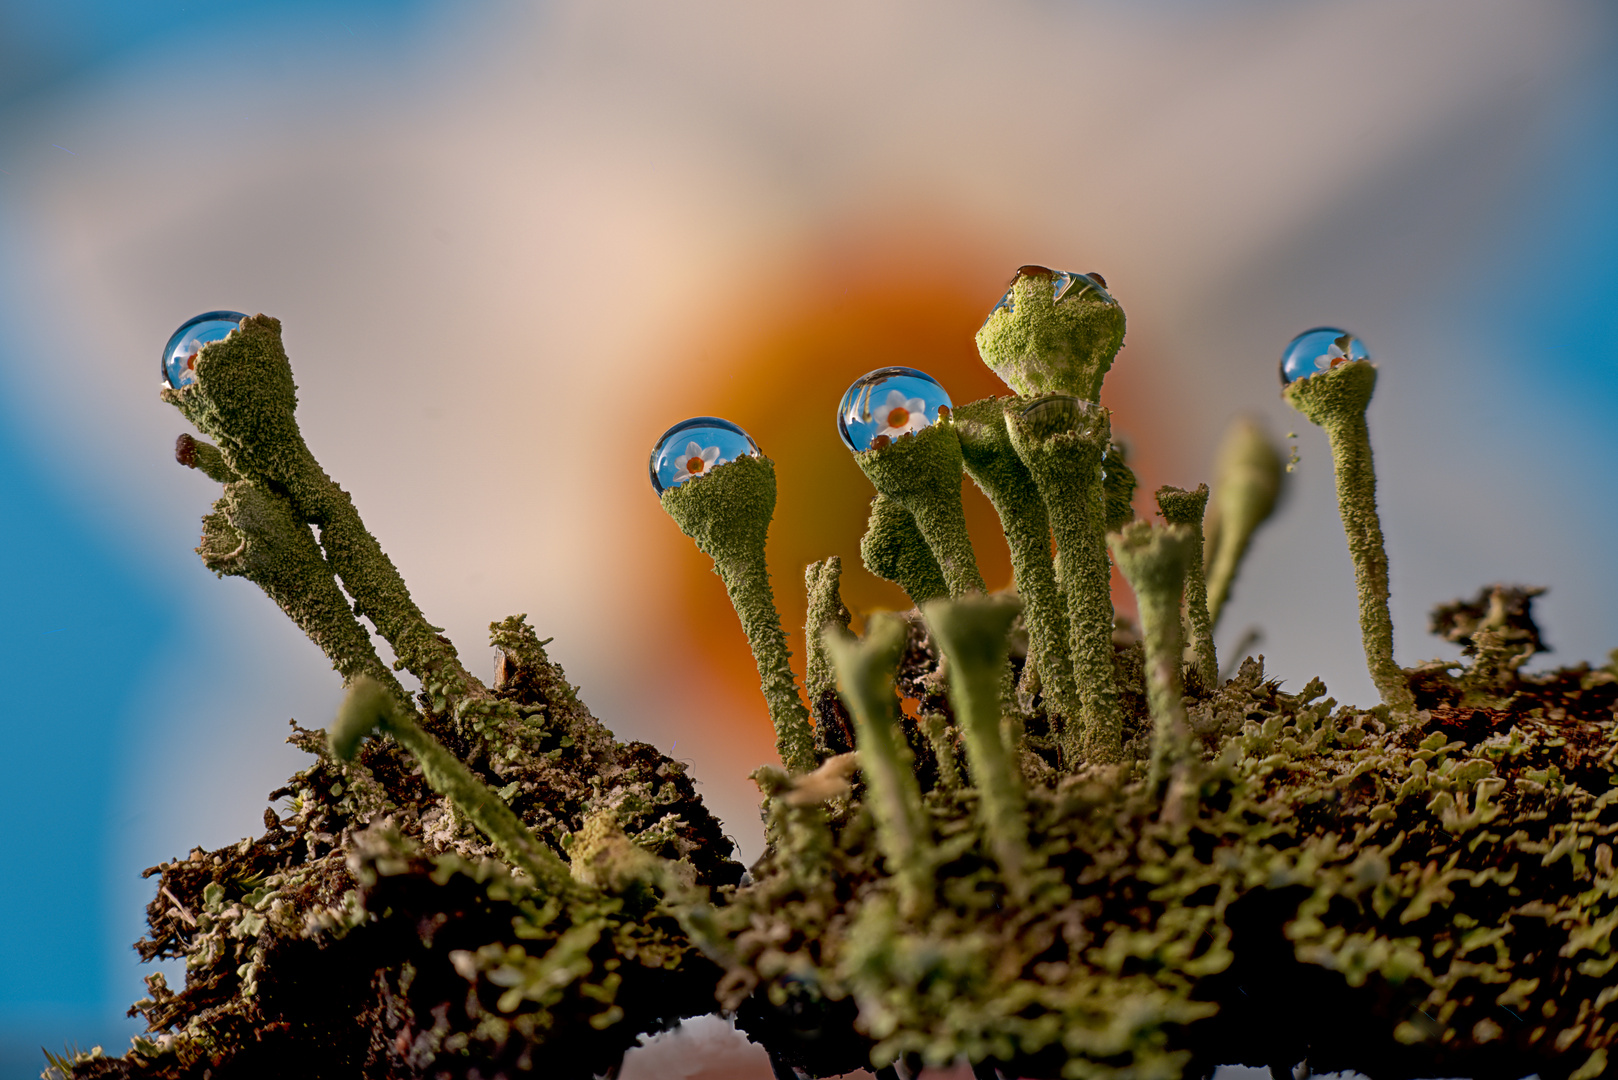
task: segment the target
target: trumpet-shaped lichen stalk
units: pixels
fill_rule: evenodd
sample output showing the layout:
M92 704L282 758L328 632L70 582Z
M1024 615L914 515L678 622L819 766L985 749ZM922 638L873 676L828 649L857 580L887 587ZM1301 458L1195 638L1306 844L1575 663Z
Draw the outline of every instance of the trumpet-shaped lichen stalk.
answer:
M406 668L416 675L439 713L467 700L488 698L487 690L462 667L452 643L425 619L388 556L364 526L349 495L325 473L305 443L295 419L296 391L277 319L260 315L245 318L227 338L204 345L196 357L196 380L181 389L162 388L161 397L178 408L199 430L215 439L224 466L241 479L257 482L284 496L298 520L317 526L325 559L354 601L354 614L370 619Z
M1203 551L1203 518L1209 495L1207 484L1201 484L1193 492L1168 486L1159 488L1155 497L1165 521L1172 525L1185 526L1192 539L1191 555L1185 571L1185 611L1195 672L1203 690L1211 691L1218 683L1218 666L1208 606Z
M1080 724L1069 724L1063 747L1070 761L1100 764L1120 761L1122 720L1117 694L1112 639L1114 617L1110 591L1110 570L1104 538L1105 508L1100 474L1101 460L1110 438L1110 424L1106 410L1067 395L1051 395L1008 410L1005 417L1013 446L1033 477L1051 521L1059 555L1057 570L1069 613L1072 667L1080 701Z
M900 732L894 677L908 637L908 623L892 613L876 613L868 619L866 636L859 640L833 628L824 637L839 677L840 687L855 722L859 766L865 777L880 846L890 874L895 877L907 916L919 917L931 909L933 890L929 841L912 756Z
M1133 497L1138 483L1136 476L1127 463L1127 451L1121 443L1112 442L1103 458L1103 489L1106 517L1106 528L1108 532L1118 531L1134 519Z
M567 866L555 852L535 838L510 807L474 775L432 735L424 731L381 684L362 675L354 681L328 733L331 750L339 760L353 760L364 737L379 729L390 735L416 758L429 785L452 803L497 846L511 865L526 872L547 895L563 895L578 889Z
M777 496L774 464L765 456L742 455L682 484L665 489L660 496L663 508L700 550L714 560L714 571L721 577L751 647L775 732L777 750L784 765L794 773L809 772L817 763L807 711L799 696L766 565L766 539Z
M931 602L923 612L933 637L948 663L949 691L966 749L970 775L979 794L979 812L988 844L1012 893L1021 897L1026 892L1028 856L1026 806L1018 767L1001 731L1000 678L1009 648L1009 632L1020 605L1014 600L1004 597L977 596Z
M1414 700L1404 673L1393 659L1393 626L1389 610L1388 563L1375 498L1374 464L1365 414L1376 383L1377 369L1368 361L1345 362L1336 367L1289 383L1282 392L1287 402L1327 433L1332 453L1340 513L1354 566L1362 636L1369 673L1385 704L1399 717L1414 713Z
M932 554L952 596L985 591L965 523L961 499L962 453L954 425L946 417L912 434L903 435L875 448L854 453L855 460L880 494L896 502L909 513Z
M862 562L872 574L898 585L917 607L928 600L948 596L949 589L936 560L908 510L894 500L878 492L872 501L866 529L860 544Z
M1010 551L1016 590L1022 601L1032 657L1055 731L1079 724L1080 708L1069 648L1068 613L1058 588L1052 555L1050 521L1036 483L1012 446L1004 415L1008 399L990 398L960 406L954 414L966 471L995 506Z
M1205 555L1209 617L1212 625L1216 627L1253 534L1275 510L1283 474L1282 457L1258 423L1243 416L1234 421L1227 430L1217 460L1215 485L1207 518Z
M1120 568L1137 595L1145 652L1148 699L1154 727L1148 782L1155 789L1175 763L1189 754L1189 733L1183 701L1181 600L1188 568L1196 551L1192 531L1185 525L1154 526L1138 521L1109 536L1108 543Z
M1102 383L1122 343L1125 330L1124 311L1109 294L1100 275L1063 272L1039 266L1019 267L1006 293L977 333L976 342L984 362L1021 396L1034 396L1054 392L1072 395L1091 402L1098 402Z

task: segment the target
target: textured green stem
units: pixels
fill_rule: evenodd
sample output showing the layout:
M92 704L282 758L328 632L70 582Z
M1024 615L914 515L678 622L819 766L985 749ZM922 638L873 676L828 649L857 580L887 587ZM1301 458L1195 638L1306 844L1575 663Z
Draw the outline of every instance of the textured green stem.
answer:
M841 689L855 722L860 767L866 778L869 804L877 826L878 841L890 873L895 878L907 917L923 916L932 906L933 888L929 840L911 753L900 732L894 676L909 633L905 620L890 613L876 613L868 620L866 637L858 640L833 629L824 636L839 676Z
M1181 600L1188 569L1193 560L1195 546L1191 530L1182 524L1155 528L1144 522L1136 522L1109 537L1109 544L1118 565L1136 593L1144 643L1149 707L1153 718L1154 731L1148 781L1155 791L1173 765L1190 755L1189 734L1183 700L1182 671L1183 646Z
M1051 525L1037 485L1011 443L1004 416L1008 400L991 398L963 405L954 414L966 471L995 507L1010 551L1016 590L1022 602L1032 657L1055 733L1078 728L1081 706L1070 655L1068 613L1058 588L1051 547Z
M1357 361L1289 383L1283 394L1287 401L1327 433L1332 452L1340 514L1354 566L1361 628L1369 673L1385 704L1400 717L1414 714L1414 702L1407 679L1393 658L1393 631L1389 609L1388 561L1375 498L1375 471L1365 414L1375 386L1377 370L1369 361Z
M296 392L277 319L259 315L246 318L228 338L205 345L197 358L197 381L179 390L163 388L161 397L178 408L198 429L218 440L218 450L228 470L284 494L298 518L319 528L319 541L327 562L354 601L354 614L370 619L404 666L418 677L439 713L466 699L487 697L487 690L463 667L453 646L415 605L398 571L363 524L349 495L327 476L305 444L295 418Z
M1203 518L1209 495L1208 485L1202 484L1192 492L1164 485L1156 493L1156 501L1165 520L1170 524L1186 526L1192 538L1192 553L1186 567L1185 588L1185 612L1190 631L1190 643L1197 680L1203 692L1211 692L1218 683L1218 665L1207 601L1207 589L1204 571L1204 553Z
M949 589L937 562L909 512L896 501L878 493L873 499L866 529L860 548L863 563L872 574L899 585L917 607L928 600L948 596Z
M855 453L855 460L877 490L907 510L933 555L952 596L986 591L967 531L961 499L962 452L953 423L943 419L914 434L905 435L880 448Z
M223 576L240 576L257 584L327 656L347 684L365 675L384 686L401 706L411 708L409 695L374 651L370 637L352 613L307 524L299 519L285 497L250 480L228 481L212 513L204 517L202 539L197 551L205 566Z
M809 771L817 765L807 710L799 696L766 565L765 545L777 494L773 463L766 457L743 456L714 468L709 474L665 490L660 499L665 510L713 561L749 641L776 736L776 749L787 769L798 774Z
M810 711L815 721L815 737L818 757L852 749L851 733L847 727L848 719L836 692L836 673L824 643L823 633L829 626L846 632L852 617L840 595L841 559L837 556L831 556L822 561L810 563L805 569L807 604L805 623L806 665L804 684Z
M417 759L423 776L434 790L446 798L492 841L512 866L527 872L546 895L566 895L579 887L558 855L533 836L518 816L459 760L413 720L379 683L362 676L353 683L328 734L332 751L341 760L351 760L364 736L379 728L391 736Z
M1272 513L1277 502L1283 471L1281 457L1261 427L1249 418L1237 418L1226 432L1217 461L1217 479L1206 524L1207 602L1211 624L1216 627L1253 534Z
M1063 746L1069 761L1099 764L1122 760L1122 719L1117 694L1112 639L1114 617L1110 588L1110 570L1104 538L1105 509L1100 474L1101 459L1111 433L1106 411L1063 394L1038 399L1005 413L1011 441L1034 480L1051 521L1058 551L1057 573L1068 607L1072 664L1080 701L1081 721L1076 730L1071 724Z
M1027 813L1019 770L1001 730L1000 679L1009 648L1008 633L1020 605L1006 597L975 596L956 600L933 601L923 610L930 630L948 662L950 696L965 745L971 777L979 794L979 810L986 838L1009 888L1017 896L1026 895L1028 862Z

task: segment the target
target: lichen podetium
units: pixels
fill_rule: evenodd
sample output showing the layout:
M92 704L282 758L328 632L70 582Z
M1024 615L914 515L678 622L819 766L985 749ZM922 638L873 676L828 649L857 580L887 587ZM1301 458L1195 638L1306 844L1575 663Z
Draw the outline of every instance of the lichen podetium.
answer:
M150 1026L128 1052L50 1055L48 1077L213 1080L262 1076L584 1078L611 1075L642 1036L720 1008L768 1052L776 1077L827 1078L869 1066L888 1078L966 1061L978 1077L1175 1080L1236 1062L1286 1072L1591 1080L1612 1074L1618 1030L1618 661L1527 673L1542 644L1531 606L1540 589L1499 584L1434 610L1432 630L1462 648L1462 660L1396 668L1364 410L1376 375L1356 338L1328 327L1301 334L1286 354L1287 397L1331 436L1369 663L1385 702L1368 708L1337 703L1316 678L1287 693L1253 656L1220 679L1209 635L1280 485L1279 455L1250 422L1234 425L1212 489L1160 488L1161 526L1132 520L1133 481L1096 397L1123 334L1123 313L1100 276L1023 266L977 336L984 359L1020 396L937 409L941 387L915 369L878 369L852 389L893 381L851 444L879 491L861 549L867 568L904 586L918 611L850 613L835 555L806 570L809 710L798 696L763 558L776 491L773 465L734 423L704 416L671 427L651 464L663 507L716 563L754 650L782 762L752 771L764 801L766 848L745 876L682 764L600 726L522 615L490 624L496 665L489 685L468 673L297 433L291 375L275 320L216 311L198 319L216 338L164 361L183 386L164 395L218 443L182 436L175 456L223 489L197 549L206 568L254 581L326 652L350 688L328 732L295 727L291 741L313 759L272 796L262 836L161 863L141 956L185 958L183 991L154 974L137 1009ZM1000 511L1021 596L985 593L958 510L962 463ZM412 696L380 660L348 596L424 685ZM1138 596L1139 627L1113 617L1108 550Z
M1388 561L1375 496L1375 474L1369 433L1365 416L1377 379L1376 367L1367 360L1356 360L1286 384L1283 394L1287 402L1326 432L1331 446L1340 514L1354 567L1362 635L1369 672L1386 705L1400 718L1411 717L1415 703L1405 676L1393 659L1393 630L1389 607Z

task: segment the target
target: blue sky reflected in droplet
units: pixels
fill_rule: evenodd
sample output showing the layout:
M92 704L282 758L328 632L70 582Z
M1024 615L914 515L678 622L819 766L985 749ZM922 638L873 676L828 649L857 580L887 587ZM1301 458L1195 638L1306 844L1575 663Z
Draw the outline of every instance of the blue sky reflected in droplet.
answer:
M208 312L189 319L172 334L165 348L163 358L163 374L170 386L179 389L195 381L196 377L195 364L197 355L203 345L225 338L238 327L245 314L238 312L218 310Z
M875 370L860 377L845 392L838 406L837 420L838 432L846 446L857 452L868 450L877 437L896 438L919 431L939 421L939 408L953 408L947 392L932 376L914 368L894 366Z
M697 417L682 421L665 432L653 449L650 462L650 474L653 487L660 494L667 489L706 475L715 468L743 456L756 456L761 452L753 439L738 425L718 417Z
M1297 335L1284 349L1280 364L1280 374L1283 385L1326 371L1342 363L1370 359L1361 340L1338 327L1317 327Z

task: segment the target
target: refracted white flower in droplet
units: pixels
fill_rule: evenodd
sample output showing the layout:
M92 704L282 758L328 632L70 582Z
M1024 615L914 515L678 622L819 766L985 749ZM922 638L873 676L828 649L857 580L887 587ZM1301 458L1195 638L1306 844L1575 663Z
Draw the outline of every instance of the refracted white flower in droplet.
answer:
M1333 341L1327 348L1326 353L1316 358L1314 362L1317 371L1322 372L1327 371L1341 364L1349 362L1355 359L1351 353L1352 345L1354 340L1351 335L1344 334Z
M694 477L704 475L717 465L725 463L720 457L720 450L719 446L702 447L695 441L688 441L685 451L676 460L676 471L673 478L673 483L681 483Z
M884 436L895 438L901 435L918 431L932 423L926 413L926 404L922 398L907 398L902 391L895 389L889 391L885 400L872 409L872 417L880 426L872 438Z

